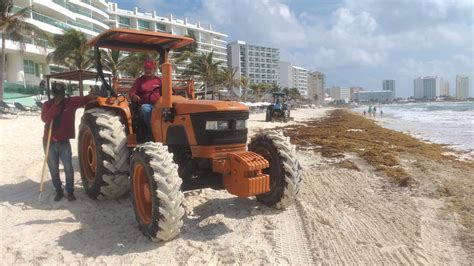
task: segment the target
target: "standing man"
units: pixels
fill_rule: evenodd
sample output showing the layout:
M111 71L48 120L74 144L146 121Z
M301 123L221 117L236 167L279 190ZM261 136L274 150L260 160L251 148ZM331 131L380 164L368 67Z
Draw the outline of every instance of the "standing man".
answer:
M161 95L162 83L161 79L155 75L156 67L154 61L145 61L144 64L144 74L135 81L130 91L130 96L133 102L137 102L142 105L140 107L143 117L144 121L150 133L151 131L151 115L153 108L154 103L159 99Z
M41 112L41 118L45 125L43 140L43 147L46 149L49 127L53 125L49 150L47 161L53 184L57 193L53 201L60 201L64 195L59 170L59 160L61 160L64 168L66 179L66 190L68 194L67 198L70 202L76 200L74 193L74 174L72 162L72 153L69 139L75 138L75 114L76 110L97 97L93 95L72 97L65 98L65 87L64 83L53 83L52 88L53 99L44 103Z

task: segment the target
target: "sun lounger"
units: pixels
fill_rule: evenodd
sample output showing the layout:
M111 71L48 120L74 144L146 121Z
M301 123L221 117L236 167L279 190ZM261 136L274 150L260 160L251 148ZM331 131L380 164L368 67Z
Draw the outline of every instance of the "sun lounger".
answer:
M33 114L36 115L40 113L38 112L40 109L36 107L27 107L22 104L18 102L15 102L14 105L16 109L20 111L20 114L25 114L29 115Z
M25 112L35 112L40 110L36 107L27 107L18 102L15 102L14 105L18 110Z

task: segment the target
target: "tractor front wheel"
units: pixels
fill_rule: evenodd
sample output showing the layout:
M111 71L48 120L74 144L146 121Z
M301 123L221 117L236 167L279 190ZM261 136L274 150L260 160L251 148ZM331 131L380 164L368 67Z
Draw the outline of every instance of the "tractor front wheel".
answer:
M78 142L78 147L80 170L83 186L85 191L89 197L95 199L99 197L110 199L116 198L122 196L128 191L129 185L128 179L129 157L129 151L127 147L127 140L124 126L120 121L120 117L114 112L99 108L95 108L86 111L82 118L79 131Z
M259 134L252 138L247 149L264 157L270 164L269 168L264 169L264 173L270 175L270 191L264 194L258 195L256 197L258 201L268 206L273 206L279 209L284 209L294 203L299 192L301 181L301 167L296 155L295 146L290 143L289 138L284 136L281 132L273 131L269 131L271 132Z
M131 163L131 178L130 178L133 203L136 219L143 234L154 241L165 241L170 240L178 235L183 224L182 220L184 213L183 203L184 195L180 189L182 181L177 172L177 166L173 161L173 155L169 153L167 147L159 143L148 142L136 147L133 152Z

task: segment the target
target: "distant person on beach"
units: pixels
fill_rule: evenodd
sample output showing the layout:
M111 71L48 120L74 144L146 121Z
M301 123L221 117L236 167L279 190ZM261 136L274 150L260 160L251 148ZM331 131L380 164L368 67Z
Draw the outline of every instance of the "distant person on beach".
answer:
M44 95L45 90L46 86L46 82L45 80L41 80L39 86L39 94Z
M366 111L364 109L363 114L365 118L366 116Z
M372 106L369 106L368 110L368 114L370 118L372 115Z
M373 115L375 119L376 116L376 108L374 105L373 110Z
M383 110L380 110L380 116L383 117Z
M45 124L45 128L43 138L43 146L46 151L47 139L50 125L53 125L47 161L48 166L56 193L54 201L60 201L64 195L59 170L59 160L61 160L63 165L66 178L66 190L68 194L67 198L70 202L76 200L74 193L74 174L72 162L72 153L69 139L75 138L75 113L77 109L83 106L90 101L96 99L97 96L91 95L92 90L88 96L65 97L65 84L61 83L53 83L52 90L53 99L44 103L41 112L41 119Z

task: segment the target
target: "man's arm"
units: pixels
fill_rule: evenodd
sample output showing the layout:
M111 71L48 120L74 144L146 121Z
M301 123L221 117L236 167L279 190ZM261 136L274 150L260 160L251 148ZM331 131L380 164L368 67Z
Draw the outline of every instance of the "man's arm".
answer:
M41 112L41 118L44 123L48 124L53 120L56 115L58 115L61 109L61 105L59 104L54 104L54 102L53 101L49 101L43 105Z
M137 95L139 87L141 86L141 83L140 78L137 78L133 84L132 88L130 90L129 95L132 100L137 101L137 102L141 100L139 96Z
M88 103L88 102L97 98L97 96L95 95L88 95L86 96L77 96L71 97L68 99L69 101L68 105L69 104L75 109L82 107Z

